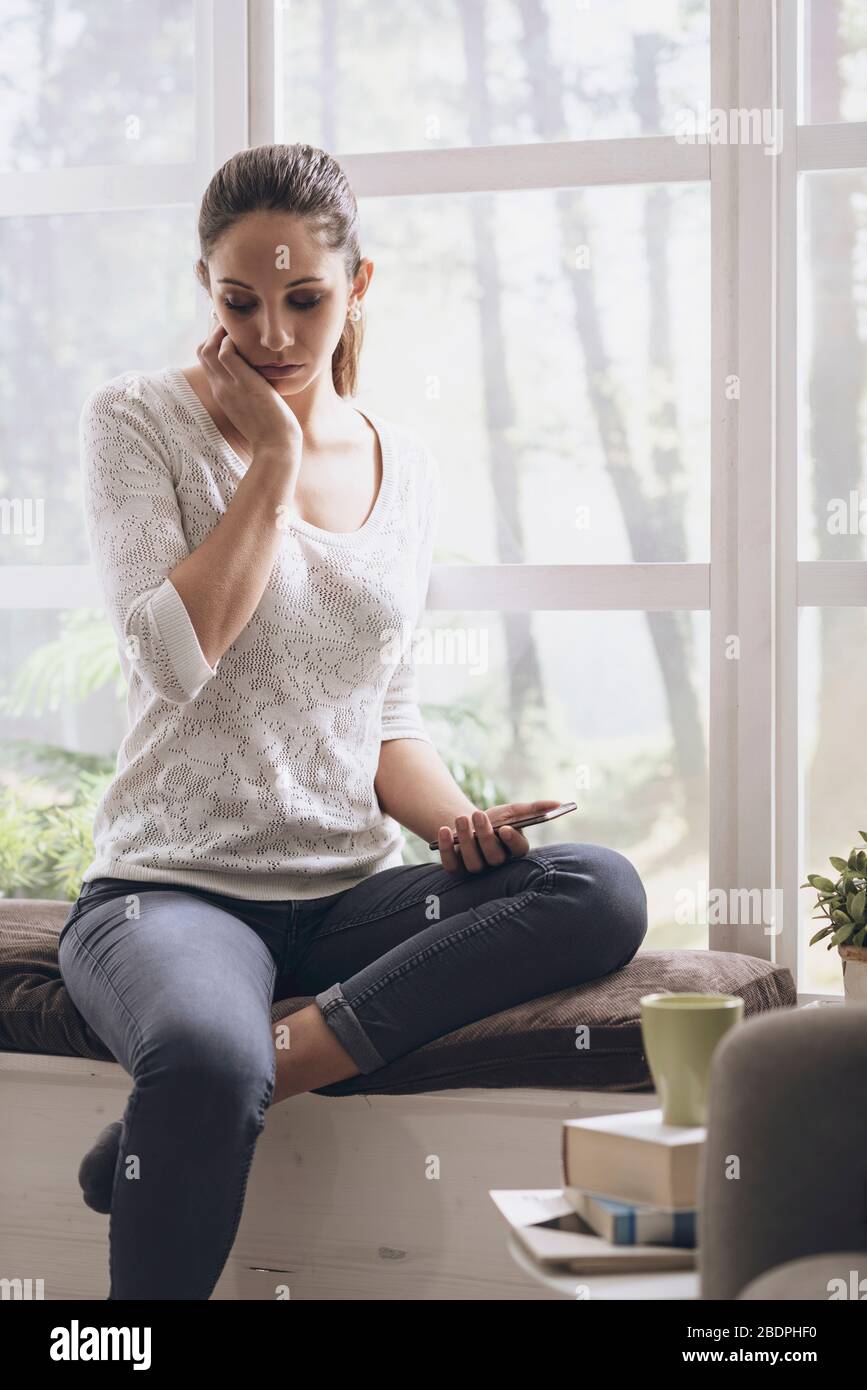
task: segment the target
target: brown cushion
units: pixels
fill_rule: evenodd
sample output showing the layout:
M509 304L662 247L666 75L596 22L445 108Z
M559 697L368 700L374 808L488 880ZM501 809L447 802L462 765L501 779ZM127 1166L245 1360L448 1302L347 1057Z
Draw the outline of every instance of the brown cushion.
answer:
M467 1087L531 1087L620 1091L653 1090L641 1043L639 999L644 994L657 991L725 992L743 996L746 1016L797 1004L791 971L749 955L703 950L641 950L625 968L596 980L512 1007L453 1031L373 1072L317 1089L317 1094L338 1095L385 1093L398 1094ZM0 899L0 1050L117 1060L72 1004L59 971L56 943L72 904L52 900ZM273 1022L311 1002L312 995L275 1001L270 1014ZM589 1026L588 1046L576 1048L576 1027Z

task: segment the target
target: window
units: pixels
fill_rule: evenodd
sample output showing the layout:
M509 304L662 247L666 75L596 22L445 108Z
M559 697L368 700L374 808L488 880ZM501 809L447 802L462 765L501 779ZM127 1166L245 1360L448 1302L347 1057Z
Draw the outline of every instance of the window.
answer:
M839 961L807 946L812 898L798 884L856 837L864 754L849 755L858 677L846 697L831 655L840 645L861 649L864 535L829 536L827 501L863 488L865 201L865 31L856 0L779 0L570 4L335 4L293 0L270 7L254 78L254 107L268 116L254 138L318 142L337 154L359 196L366 250L377 265L361 391L420 431L440 457L448 492L426 617L443 654L419 672L423 698L443 715L444 745L492 776L505 793L575 796L583 817L544 832L607 841L634 859L648 887L652 926L646 943L749 951L789 966L803 993L840 991ZM760 890L761 919L714 918L703 898L709 885L731 898ZM822 752L833 745L833 766L852 765L844 792Z
M0 731L3 806L0 810L0 892L39 897L75 896L99 791L111 774L126 724L115 645L89 565L80 488L77 425L83 400L96 385L121 372L192 361L207 315L194 278L196 211L212 169L246 142L245 8L202 0L45 0L39 5L9 0L0 17L0 80L4 86L0 141L0 321L5 349L0 384L3 407L0 464Z
M550 3L337 4L292 0L274 7L274 124L256 138L320 143L337 155L358 195L365 251L375 262L362 367L362 395L420 432L439 458L444 482L443 517L427 614L430 660L418 657L421 698L443 755L489 782L489 801L550 796L577 800L581 815L532 832L535 843L567 837L611 843L634 859L648 888L651 921L646 947L708 946L708 924L701 897L708 880L709 564L711 557L711 186L708 147L675 139L679 111L710 103L710 5L652 0L596 6Z
M649 891L651 949L675 946L752 952L790 967L804 999L842 989L837 957L808 944L814 898L798 886L866 830L864 740L858 736L867 592L867 295L867 37L860 0L431 0L257 0L48 0L38 8L13 1L0 20L7 116L0 132L2 244L5 424L0 718L7 786L36 766L40 740L83 772L108 760L125 730L108 663L92 688L75 665L103 652L81 518L75 421L86 392L114 373L192 360L207 311L193 279L196 207L211 173L237 148L273 140L321 143L340 160L359 199L364 249L378 267L368 306L359 402L416 428L441 460L446 497L425 621L434 658L420 661L421 699L452 768L475 774L480 800L553 795L579 802L580 815L531 832L535 840L584 837L618 847L636 863ZM773 921L709 913L707 891L772 893ZM58 800L73 794L57 773Z
M393 0L344 0L331 7L315 0L278 0L278 76L276 98L279 128L290 138L348 154L473 147L670 134L678 109L709 102L709 4L682 4L677 0L540 1L524 8L513 0L488 0L482 5L459 0L428 0L422 5Z
M797 799L780 804L781 856L794 895L794 864L800 884L808 871L836 878L827 861L832 854L846 858L867 824L863 789L867 780L867 753L860 730L867 652L864 609L867 604L867 146L867 32L863 5L854 0L804 0L797 13L786 7L781 47L781 78L787 92L795 88L801 97L796 156L784 165L780 201L780 240L784 251L779 291L785 332L797 314L796 352L781 351L780 384L786 443L797 456L797 513L790 499L786 509L787 524L797 528L797 560L789 533L782 559L781 647L787 678L797 660L799 679L786 681L782 693L786 763L797 760ZM818 993L841 991L839 959L824 943L806 948L818 924L811 917L815 894L800 893L799 975L802 990ZM849 659L848 680L841 679L840 652Z

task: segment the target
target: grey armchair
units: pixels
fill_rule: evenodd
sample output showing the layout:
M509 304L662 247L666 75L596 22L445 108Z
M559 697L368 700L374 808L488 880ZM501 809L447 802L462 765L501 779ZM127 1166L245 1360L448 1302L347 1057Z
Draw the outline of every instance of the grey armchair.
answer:
M748 1019L725 1036L714 1054L710 1073L707 1136L700 1177L699 1271L701 1299L830 1299L829 1280L867 1281L867 1003L822 1008L780 1009Z

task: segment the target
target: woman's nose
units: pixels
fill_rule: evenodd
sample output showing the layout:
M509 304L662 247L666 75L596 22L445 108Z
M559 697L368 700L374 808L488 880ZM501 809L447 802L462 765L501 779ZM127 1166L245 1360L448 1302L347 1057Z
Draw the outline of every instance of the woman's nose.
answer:
M261 345L271 351L279 352L282 348L294 345L294 335L290 332L284 332L276 328L272 331L266 330L261 337Z

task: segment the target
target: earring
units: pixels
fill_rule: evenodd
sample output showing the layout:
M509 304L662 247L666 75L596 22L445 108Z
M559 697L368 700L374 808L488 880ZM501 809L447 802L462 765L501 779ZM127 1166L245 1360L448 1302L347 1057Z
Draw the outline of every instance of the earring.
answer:
M351 321L356 322L361 319L361 311L358 305L354 304L348 312L348 316Z

